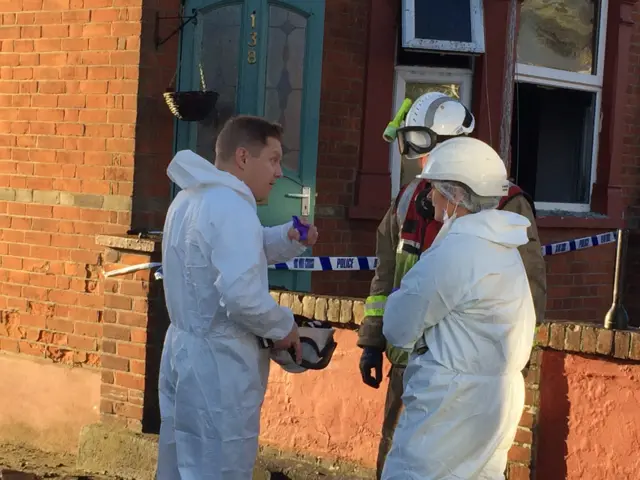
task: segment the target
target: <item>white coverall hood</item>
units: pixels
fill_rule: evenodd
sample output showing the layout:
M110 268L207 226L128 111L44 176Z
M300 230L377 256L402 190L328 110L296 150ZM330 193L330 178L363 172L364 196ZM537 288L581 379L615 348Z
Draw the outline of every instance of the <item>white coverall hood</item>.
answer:
M492 210L487 210L457 218L452 224L449 234L457 234L470 235L487 240L493 243L501 245L508 248L517 248L528 243L527 229L530 225L530 221L525 217L512 212L494 209Z
M189 150L182 150L177 152L167 169L168 177L182 190L206 186L226 186L236 191L248 200L255 205L255 199L247 185L232 174L220 170L204 158L197 154Z
M526 218L511 212L489 210L456 218L438 244L432 246L403 278L399 289L388 297L383 320L383 333L389 343L412 352L404 376L404 407L382 475L383 480L503 479L508 453L515 436L524 405L524 380L521 372L528 361L533 343L536 315L525 269L517 247L527 243L526 229L530 224Z
M171 323L165 338L159 377L159 394L161 418L157 480L250 480L257 453L261 406L263 402L269 371L269 350L260 347L258 337L274 341L284 338L294 325L293 312L279 306L269 293L267 264L285 262L302 253L305 247L288 239L287 233L292 223L273 227L262 227L258 218L255 200L249 188L233 175L220 170L193 152L180 151L168 167L168 175L182 189L169 207L164 228L162 246L163 284L167 309Z

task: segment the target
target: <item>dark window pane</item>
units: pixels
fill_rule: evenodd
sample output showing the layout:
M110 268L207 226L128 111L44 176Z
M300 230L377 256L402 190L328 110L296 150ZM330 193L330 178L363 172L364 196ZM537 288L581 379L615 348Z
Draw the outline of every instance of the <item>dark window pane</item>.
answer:
M415 24L414 29L416 38L445 41L472 42L471 29L471 9L469 0L415 0Z
M562 88L554 88L517 82L514 95L514 108L512 128L512 173L519 185L532 195L537 202L570 203L586 204L590 202L593 141L595 122L596 93Z
M269 10L269 27L265 103L265 115L269 120L278 122L284 127L284 132L282 144L283 150L283 165L293 171L298 171L299 165L301 126L301 114L303 94L304 70L306 42L306 18L294 12L278 6L271 6Z
M208 10L198 18L199 26L202 30L201 45L201 58L202 68L207 88L219 93L215 112L206 120L197 124L196 152L211 161L215 159L215 144L219 130L230 117L236 113L236 93L238 78L242 5L234 4ZM196 66L193 88L199 88L199 72Z

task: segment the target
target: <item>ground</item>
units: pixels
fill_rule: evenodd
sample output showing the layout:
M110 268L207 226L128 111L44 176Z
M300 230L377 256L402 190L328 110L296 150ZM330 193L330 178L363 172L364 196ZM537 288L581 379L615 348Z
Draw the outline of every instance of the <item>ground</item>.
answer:
M115 477L97 475L87 476L87 472L80 472L75 469L76 458L72 455L56 454L40 451L26 446L9 444L0 444L0 480L38 480L42 479L87 480L122 480ZM22 472L21 476L15 472Z
M135 480L121 477L107 475L106 472L87 472L76 469L76 458L72 455L57 454L44 452L25 446L0 444L0 480L42 480L47 479L70 480ZM294 459L285 459L263 454L258 461L254 473L254 480L309 480L316 479L329 480L333 479L346 480L363 480L371 477L365 472L358 472L352 468L347 471L341 471L336 467L323 467Z

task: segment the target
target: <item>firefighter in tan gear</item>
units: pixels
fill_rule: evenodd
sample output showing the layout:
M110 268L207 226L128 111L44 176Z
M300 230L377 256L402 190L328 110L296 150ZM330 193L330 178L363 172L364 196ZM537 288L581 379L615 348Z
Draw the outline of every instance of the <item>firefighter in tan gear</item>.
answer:
M378 227L376 252L378 262L365 307L365 317L359 331L358 346L363 349L360 364L360 369L364 383L378 389L382 381L383 351L391 364L377 464L377 478L380 479L385 460L391 446L394 431L402 409L403 375L408 359L408 354L387 344L382 332L382 319L387 296L400 285L401 279L418 260L421 253L428 249L440 230L441 224L435 220L433 207L427 198L431 188L427 180L414 179L402 188ZM405 161L419 162L423 167L428 160L428 153L439 143L454 137L471 134L476 123L470 111L456 99L440 93L431 92L423 95L414 102L406 115L404 127L397 129L398 148ZM546 270L535 221L535 212L531 198L517 186L512 184L508 193L501 201L499 208L521 214L530 220L531 226L528 230L529 243L519 248L526 270L534 302L538 322L543 321L546 302Z

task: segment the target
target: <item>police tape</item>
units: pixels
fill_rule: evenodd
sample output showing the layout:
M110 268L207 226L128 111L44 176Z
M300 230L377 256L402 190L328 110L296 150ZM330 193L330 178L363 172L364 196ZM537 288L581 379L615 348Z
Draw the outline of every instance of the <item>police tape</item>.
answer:
M368 271L375 270L378 263L377 257L357 256L350 257L346 256L338 257L321 256L319 257L297 257L285 263L279 263L269 266L269 270L284 271ZM607 244L615 243L617 239L617 231L613 231L602 234L549 244L542 246L542 256L551 256L576 251ZM154 274L155 280L161 280L163 276L161 263L153 262L123 268L103 273L105 277L111 277L148 269L158 268Z
M375 270L378 260L376 257L297 257L288 262L276 264L268 267L271 269L277 270L300 271L334 271ZM550 256L575 251L606 244L615 243L617 239L617 231L586 237L541 246L542 256Z
M548 256L555 255L584 249L601 245L614 243L617 241L618 233L617 231L614 231L592 236L580 238L563 242L560 242L542 246L542 256Z

